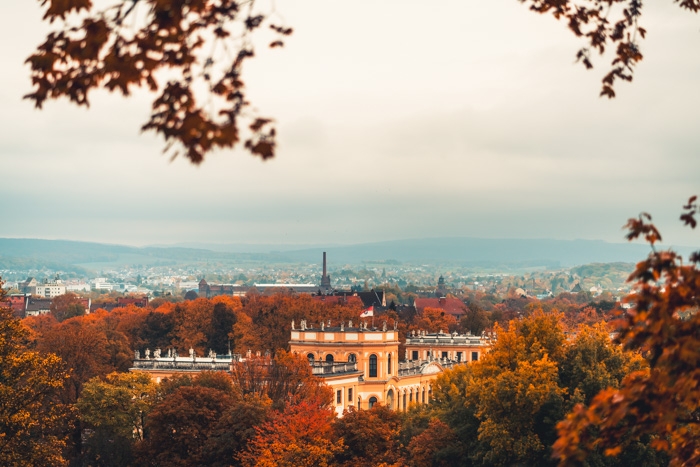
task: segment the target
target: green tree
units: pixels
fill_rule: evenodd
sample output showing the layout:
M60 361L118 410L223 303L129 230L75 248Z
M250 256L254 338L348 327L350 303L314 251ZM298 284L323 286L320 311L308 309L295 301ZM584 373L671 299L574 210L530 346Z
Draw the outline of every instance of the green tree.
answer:
M146 417L155 402L156 385L146 373L133 372L129 373L112 373L103 378L93 378L85 384L77 405L84 428L83 462L89 465L102 466L127 466L133 464L135 443L143 439Z
M474 457L484 465L507 466L516 464L537 465L547 465L550 454L548 450L549 440L553 441L554 425L563 415L564 396L565 390L558 385L557 364L545 355L533 362L519 361L515 369L499 368L495 372L483 367L477 368L477 375L481 377L478 386L474 387L474 393L479 401L476 415L480 422L478 431L479 449Z
M611 345L610 335L605 324L600 323L592 327L584 326L579 327L576 337L572 344L567 347L565 357L560 365L560 378L564 386L569 388L569 392L574 400L580 399L585 405L589 404L595 395L607 388L618 388L624 377L635 371L641 370L647 366L645 361L639 354L626 351L621 346Z
M446 423L456 435L457 441L452 447L451 460L459 465L468 466L476 465L470 456L478 450L478 433L480 422L477 417L478 401L472 397L473 388L479 383L475 379L472 365L459 365L453 369L445 372L438 376L433 385L433 395L429 409L428 419L433 416ZM416 411L420 407L415 407L408 413Z
M66 419L64 415L67 408L56 401L56 395L62 389L68 374L60 358L53 354L43 354L29 350L29 329L14 317L11 309L0 306L0 465L11 467L52 466L64 465L65 461L61 453L66 443L61 435ZM5 295L0 280L0 304Z

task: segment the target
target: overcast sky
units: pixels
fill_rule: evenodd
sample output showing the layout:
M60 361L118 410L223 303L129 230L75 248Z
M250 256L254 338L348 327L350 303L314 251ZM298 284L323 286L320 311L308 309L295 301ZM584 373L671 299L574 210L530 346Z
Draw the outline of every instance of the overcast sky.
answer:
M142 93L129 100L101 92L93 95L91 109L79 109L63 101L49 102L41 112L20 97L30 91L28 68L22 63L47 32L37 0L0 1L0 145L2 218L0 236L83 240L136 245L183 242L343 244L392 239L448 236L623 240L622 223L643 210L651 212L670 244L696 245L699 232L686 232L676 220L683 201L700 190L700 16L682 11L669 0L646 4L643 24L648 31L633 83L617 85L618 99L599 99L600 80L609 60L595 57L593 72L573 62L579 43L559 21L532 13L516 0L443 0L432 2L408 0L278 0L277 9L295 31L282 49L264 49L243 69L250 99L261 115L275 117L279 134L278 157L265 163L239 149L210 156L200 168L160 154L164 143L154 135L138 133L149 114L150 97Z

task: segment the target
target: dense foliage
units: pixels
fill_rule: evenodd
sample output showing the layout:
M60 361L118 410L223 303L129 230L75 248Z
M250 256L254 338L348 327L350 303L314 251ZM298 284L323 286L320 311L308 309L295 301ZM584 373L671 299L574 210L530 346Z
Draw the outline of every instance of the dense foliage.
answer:
M69 317L75 298L65 296L51 314L18 320L8 308L0 308L0 460L3 465L179 466L192 465L230 466L315 465L453 466L564 465L626 466L695 465L699 462L699 341L700 253L695 253L685 265L674 252L653 250L630 277L636 284L628 310L586 294L562 294L547 301L512 295L498 302L483 294L467 296L465 317L460 322L436 308L400 318L399 311L388 309L386 319L404 334L415 330L488 330L498 338L483 359L445 371L433 383L431 404L410 406L407 412L394 412L378 404L370 410L348 410L341 419L334 416L331 390L313 375L305 358L287 353L289 323L303 318L313 322L357 319L363 308L358 300L339 303L292 295L202 298L176 303L156 299L146 308L131 306ZM184 354L190 347L200 355L214 346L217 351L246 353L248 359L234 365L231 372L172 377L156 385L148 375L129 371L134 349L172 348ZM630 238L644 236L653 246L661 237L646 215L629 222ZM693 228L699 207L693 197L686 206L682 219Z
M578 405L559 427L560 438L554 447L563 464L576 465L585 462L592 452L602 449L607 455L618 456L634 441L650 437L653 448L670 455L670 465L697 465L700 461L700 344L700 269L700 252L692 253L687 264L673 251L653 251L648 258L638 264L630 279L636 281L636 293L628 298L635 306L621 318L618 341L627 348L641 352L649 363L649 370L630 374L622 382L621 386L606 389L595 396L589 406ZM662 239L647 213L637 218L628 222L630 240L642 236L653 246ZM694 229L697 224L698 205L695 196L685 206L681 219Z
M62 450L66 443L62 436L61 425L68 408L57 401L57 395L68 374L60 359L54 354L48 353L44 354L28 349L29 339L29 329L14 317L10 309L1 307L4 296L0 280L0 465L11 467L42 465L47 466L58 466L63 464Z

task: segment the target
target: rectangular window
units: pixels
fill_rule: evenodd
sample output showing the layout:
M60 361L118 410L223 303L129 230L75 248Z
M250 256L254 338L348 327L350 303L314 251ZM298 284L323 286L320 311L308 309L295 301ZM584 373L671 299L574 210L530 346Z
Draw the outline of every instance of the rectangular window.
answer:
M369 361L369 377L377 377L377 356L375 355L371 355Z
M444 351L442 353L442 358L443 360L448 358L448 352Z
M336 402L337 404L341 404L342 402L342 390L337 390L336 398Z
M418 360L419 358L419 352L415 350L413 351L412 352L412 360Z
M457 361L460 362L462 361L462 352L457 352Z
M472 352L472 355L471 360L474 361L478 361L479 356L478 352Z
M352 388L348 388L348 400L349 402L353 402L353 390Z

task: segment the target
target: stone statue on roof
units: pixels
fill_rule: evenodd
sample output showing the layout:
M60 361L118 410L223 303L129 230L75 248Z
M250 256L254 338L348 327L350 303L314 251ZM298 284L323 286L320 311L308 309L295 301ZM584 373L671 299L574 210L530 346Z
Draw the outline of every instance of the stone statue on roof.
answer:
M139 360L140 358L140 352L139 350L135 350L134 355L135 360Z
M156 348L154 351L153 355L155 359L159 359L161 356L161 350L160 348Z

